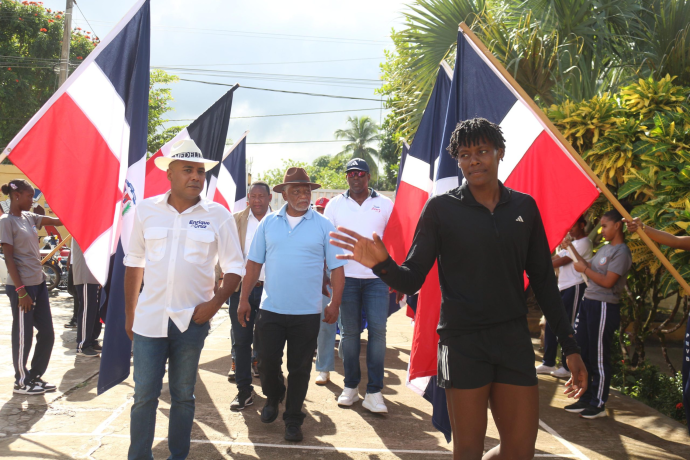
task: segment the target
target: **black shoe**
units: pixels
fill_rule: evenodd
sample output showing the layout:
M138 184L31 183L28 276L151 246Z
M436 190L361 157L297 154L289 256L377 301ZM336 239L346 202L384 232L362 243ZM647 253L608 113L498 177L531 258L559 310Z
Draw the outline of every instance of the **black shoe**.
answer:
M268 398L263 409L262 410L260 420L264 423L271 423L275 421L279 414L279 406L282 402L284 398L284 394L278 399Z
M57 389L56 385L43 381L40 377L36 377L31 381L31 385L35 385L36 387L41 388L45 390L45 392L53 392Z
M71 320L63 326L66 328L77 328L77 324L74 320Z
M26 384L22 386L15 383L14 386L13 393L25 395L38 395L45 394L46 390L39 386L32 383Z
M243 390L245 391L240 391L230 405L231 411L239 411L243 410L247 406L253 405L253 392L250 390Z
M293 422L286 425L285 434L284 438L288 441L297 442L301 442L303 439L303 434L301 428L299 424Z
M587 419L594 419L598 418L607 417L607 413L604 406L600 408L598 407L590 406L580 413L580 417Z
M236 378L236 373L235 362L231 357L231 369L228 374L228 381L231 382L235 382Z
M102 350L102 346L96 342L91 348L96 351L100 353Z
M257 378L260 376L258 368L258 361L256 360L255 359L252 363L252 377Z
M77 350L77 355L80 356L88 357L92 358L101 356L100 355L100 354L91 347L86 348L81 350Z
M572 404L567 406L566 405L564 409L569 412L574 413L580 413L584 411L586 409L590 407L591 406L587 403L586 403L579 400Z

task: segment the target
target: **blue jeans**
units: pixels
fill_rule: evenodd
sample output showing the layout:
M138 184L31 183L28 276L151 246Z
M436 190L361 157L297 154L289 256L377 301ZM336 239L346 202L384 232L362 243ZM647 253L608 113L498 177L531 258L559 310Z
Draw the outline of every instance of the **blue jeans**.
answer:
M134 333L133 348L134 358L134 380L135 384L134 403L131 410L130 443L128 460L153 460L152 449L155 429L156 413L167 361L168 365L171 406L169 416L168 444L172 460L185 459L189 453L191 432L195 410L195 402L194 391L200 355L210 328L210 322L199 325L192 320L183 334L172 320L168 321L168 337L156 338L146 337Z
M367 393L378 393L383 389L384 362L386 347L386 329L389 301L389 290L386 284L378 278L370 279L360 279L347 277L341 303L339 322L341 337L341 347L344 366L344 386L348 388L357 388L361 379L361 374L359 358L361 345L360 336L363 308L366 314L368 325L367 365L368 377Z
M322 308L320 329L319 331L317 345L317 355L315 365L316 371L321 372L329 372L334 371L334 354L335 338L337 326L337 322L330 324L323 322L324 316L324 311L331 299L322 295ZM333 291L329 288L331 292Z
M233 358L236 368L235 372L236 384L239 391L246 389L253 390L252 384L252 375L251 371L252 359L256 359L257 348L254 339L254 326L256 315L260 305L263 289L263 287L255 287L250 294L249 298L249 302L251 309L250 320L246 322L246 327L242 327L238 319L237 314L240 298L240 292L234 293L230 299L229 314L231 321L231 333L235 340L233 344L234 351Z

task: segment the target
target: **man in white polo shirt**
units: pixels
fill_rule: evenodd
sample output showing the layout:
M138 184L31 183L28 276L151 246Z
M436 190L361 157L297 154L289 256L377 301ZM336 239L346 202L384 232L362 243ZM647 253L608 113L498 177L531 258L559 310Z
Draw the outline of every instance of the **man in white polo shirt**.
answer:
M358 387L361 379L360 360L360 341L362 310L366 314L368 334L367 353L368 385L362 407L377 413L388 413L382 394L386 345L386 329L389 301L389 288L368 268L352 260L344 266L346 281L340 310L339 325L341 336L341 348L344 367L344 390L337 400L340 406L350 406L359 400ZM343 194L332 199L325 208L324 215L337 227L341 226L349 228L362 235L371 236L374 231L382 238L394 205L390 199L369 188L370 173L368 164L362 159L356 158L347 163L346 172L349 190Z
M171 403L169 414L168 444L172 459L185 459L189 453L191 432L195 410L194 390L200 355L210 328L210 320L235 290L244 272L244 262L235 221L229 211L220 205L201 197L207 172L218 163L205 159L193 140L183 140L174 144L170 156L155 159L155 165L166 172L172 189L164 195L144 200L138 205L128 253L124 262L127 267L124 285L127 335L133 340L134 383L134 402L131 412L129 459L152 459L152 446L154 438L156 413L167 362ZM224 276L222 285L214 295L216 262L220 264ZM145 287L140 295L142 279Z

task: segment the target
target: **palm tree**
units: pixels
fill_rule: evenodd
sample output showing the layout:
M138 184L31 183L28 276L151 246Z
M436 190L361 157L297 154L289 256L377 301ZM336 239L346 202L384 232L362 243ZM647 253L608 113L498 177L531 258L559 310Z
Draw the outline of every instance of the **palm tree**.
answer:
M341 158L345 157L349 159L354 158L362 158L369 164L372 178L374 182L378 180L378 166L374 158L379 159L379 151L369 145L380 140L378 125L368 116L360 117L348 117L347 124L350 126L346 129L337 129L334 134L336 139L342 139L350 142L342 149L344 150L336 155Z

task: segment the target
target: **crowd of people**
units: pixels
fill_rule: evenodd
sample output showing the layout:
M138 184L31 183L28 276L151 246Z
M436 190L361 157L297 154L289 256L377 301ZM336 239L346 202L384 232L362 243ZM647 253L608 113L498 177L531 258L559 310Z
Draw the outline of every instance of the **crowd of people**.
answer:
M505 143L500 127L481 118L458 123L447 151L456 159L465 179L460 187L429 199L423 211L406 261L398 266L381 241L393 208L391 200L369 187L370 166L358 157L346 164L347 191L329 200L323 197L312 204L312 191L319 188L302 168L288 168L282 183L272 187L260 180L249 185L246 210L234 214L202 196L207 171L215 166L190 139L175 143L169 156L155 159L156 166L166 172L172 188L166 194L139 202L125 261L125 329L133 344L134 402L131 411L129 459L152 459L156 414L164 376L167 371L171 398L168 443L172 459L187 458L195 409L194 391L200 358L213 316L227 302L231 325L231 367L227 378L238 388L229 410L240 411L254 403L253 377L259 377L265 401L259 420L274 423L284 402L285 440L302 441L303 407L316 354L316 385L327 385L334 370L336 333L340 331L338 354L344 365L344 386L336 404L350 407L359 401L362 314L366 315L368 334L366 357L367 382L361 407L375 413L388 413L383 394L389 295L393 291L411 296L419 291L433 265L437 262L442 296L439 332L437 382L446 391L455 459L533 458L537 434L539 402L537 373L567 379L565 394L578 400L564 409L586 418L604 417L611 378L611 345L620 321L620 299L633 258L625 243L624 222L617 210L603 215L600 229L607 243L594 254L581 217L552 257L535 199L505 187L498 179L498 168L505 154ZM24 180L13 180L1 189L11 200L10 212L0 216L0 238L9 274L6 290L13 311L12 343L16 394L41 394L56 388L42 379L50 359L54 338L50 307L39 256L37 230L43 225L61 225L60 220L30 213L34 189ZM72 257L74 283L79 307L76 349L84 356L98 356L98 298L101 288L86 267L81 251L75 242ZM528 325L524 272L547 320L543 361L537 368ZM626 222L629 232L642 228L654 240L673 247L690 249L690 237L676 237L652 229L637 220ZM500 435L500 445L483 454L489 405ZM273 193L281 193L286 205L276 210L269 208ZM27 364L35 327L38 331L31 365ZM287 382L281 368L287 345ZM558 344L562 352L562 368L556 368Z

